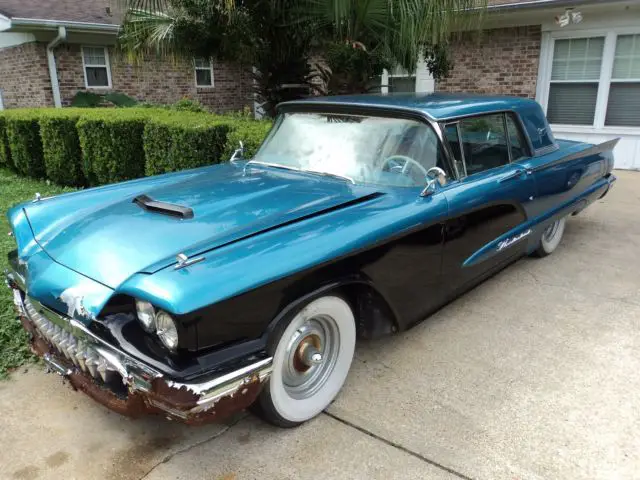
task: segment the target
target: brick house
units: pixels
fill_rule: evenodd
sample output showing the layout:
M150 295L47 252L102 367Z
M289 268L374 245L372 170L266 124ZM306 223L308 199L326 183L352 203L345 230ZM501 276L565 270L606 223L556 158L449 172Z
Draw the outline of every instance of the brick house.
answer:
M9 108L69 105L76 92L86 90L101 93L112 91L122 92L143 101L155 103L172 103L186 97L199 101L217 111L234 111L253 105L250 69L235 64L216 62L206 59L178 60L174 61L149 58L131 63L114 49L120 21L117 15L112 15L109 0L3 0L0 4L0 108Z
M452 43L452 54L454 66L447 79L436 82L430 77L424 62L420 62L416 73L411 75L399 71L383 74L381 84L383 91L448 91L515 95L534 98L543 106L555 134L560 138L598 143L617 137L621 139L615 150L616 168L640 169L640 1L580 0L490 0L483 33L463 34Z
M435 82L421 59L414 74L399 71L383 72L380 89L384 92L417 91L461 91L525 96L536 99L543 107L558 137L597 143L620 136L615 152L616 168L640 169L640 0L490 0L483 33L462 33L452 44L453 68L448 78ZM159 103L170 103L185 97L196 99L218 111L237 110L252 104L250 69L201 59L173 62L150 59L135 65L116 55L114 49L119 20L109 13L106 0L7 0L2 0L0 7L0 108L54 105L67 105L78 90L121 91L142 100Z

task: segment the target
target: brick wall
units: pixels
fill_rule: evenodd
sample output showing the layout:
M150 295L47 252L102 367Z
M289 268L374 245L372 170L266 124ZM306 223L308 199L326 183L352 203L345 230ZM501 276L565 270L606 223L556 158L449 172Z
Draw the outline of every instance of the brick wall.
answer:
M51 87L46 56L46 48L44 44L34 42L0 49L0 89L2 89L5 108L35 107L53 105Z
M465 34L461 39L453 43L451 50L454 66L448 77L436 83L436 91L467 92L486 94L503 94L534 98L536 88L541 38L541 26L527 26L488 30L480 34L474 33Z
M249 70L236 65L221 63L214 63L214 87L200 88L195 87L194 67L190 61L180 60L175 61L150 59L132 63L125 58L116 54L109 48L112 84L112 90L125 93L140 100L155 103L172 103L186 97L197 100L218 112L239 110L246 106L252 106L251 74ZM63 105L68 105L78 90L86 90L80 44L63 44L56 49L56 55L60 88ZM96 89L97 92L105 92L105 89Z

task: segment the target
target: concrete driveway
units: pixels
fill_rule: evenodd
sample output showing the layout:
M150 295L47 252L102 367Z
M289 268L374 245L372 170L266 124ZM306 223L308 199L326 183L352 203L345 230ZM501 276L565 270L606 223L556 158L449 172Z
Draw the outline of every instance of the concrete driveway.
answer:
M298 429L279 431L244 413L224 425L190 428L156 418L132 421L109 412L86 397L61 386L60 377L43 374L37 366L0 384L0 474L1 478L218 479L289 478L293 479L398 478L441 479L638 478L640 470L640 232L640 173L618 172L619 181L612 193L567 223L565 238L557 253L546 259L523 259L404 334L360 346L344 391L326 413Z

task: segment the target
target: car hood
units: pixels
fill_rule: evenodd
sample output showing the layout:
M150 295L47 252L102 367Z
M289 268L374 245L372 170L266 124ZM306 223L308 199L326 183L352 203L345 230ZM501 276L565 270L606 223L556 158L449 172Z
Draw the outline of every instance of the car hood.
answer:
M182 253L191 256L318 215L359 203L380 195L376 189L313 175L262 168L251 168L246 172L231 164L199 170L192 174L126 184L111 186L97 197L89 191L61 197L61 203L56 206L57 198L29 204L24 207L37 242L55 261L114 289L135 273L152 273L175 263L177 254ZM184 218L146 209L133 200L141 194L154 201L186 207L193 212L192 218Z

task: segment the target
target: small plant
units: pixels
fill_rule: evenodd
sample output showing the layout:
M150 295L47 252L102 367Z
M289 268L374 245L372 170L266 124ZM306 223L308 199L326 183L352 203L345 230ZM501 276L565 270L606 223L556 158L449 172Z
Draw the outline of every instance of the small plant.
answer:
M454 65L452 60L449 55L448 45L444 44L430 44L425 46L424 51L424 57L428 71L430 72L433 78L437 81L447 77Z
M170 106L171 110L184 111L198 113L202 113L207 112L206 108L198 101L187 98L183 98Z

